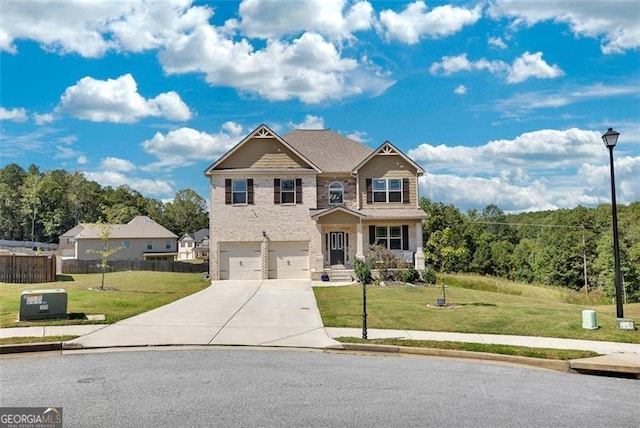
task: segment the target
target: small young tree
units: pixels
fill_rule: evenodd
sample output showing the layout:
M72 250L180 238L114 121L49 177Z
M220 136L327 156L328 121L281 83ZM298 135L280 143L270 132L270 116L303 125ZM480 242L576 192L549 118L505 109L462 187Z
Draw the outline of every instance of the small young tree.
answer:
M451 271L456 262L464 256L466 252L466 248L463 246L456 245L455 240L453 238L451 229L447 227L444 230L433 233L429 239L427 247L431 250L428 255L430 259L439 264L442 281L442 285L443 299L446 299L446 294L444 277L444 273Z
M100 222L95 224L95 225L99 232L100 239L102 243L102 250L88 249L87 253L100 255L100 261L98 265L101 271L101 281L100 290L104 290L104 282L106 271L110 267L108 262L110 257L114 255L123 248L121 246L115 247L109 247L109 240L111 236L111 225Z

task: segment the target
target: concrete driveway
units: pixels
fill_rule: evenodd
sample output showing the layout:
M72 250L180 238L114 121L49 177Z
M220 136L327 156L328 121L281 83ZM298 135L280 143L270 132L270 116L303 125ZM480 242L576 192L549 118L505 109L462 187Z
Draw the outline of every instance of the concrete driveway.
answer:
M64 347L102 347L164 345L240 345L306 347L321 348L338 344L325 332L309 280L237 280L232 281L216 281L207 289L167 305L111 325L66 343Z

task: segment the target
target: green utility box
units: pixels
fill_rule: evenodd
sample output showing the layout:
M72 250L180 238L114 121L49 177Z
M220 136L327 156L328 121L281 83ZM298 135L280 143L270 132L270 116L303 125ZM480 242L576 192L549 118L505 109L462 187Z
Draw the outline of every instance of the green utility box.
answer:
M66 290L62 289L50 289L48 290L26 290L21 293L20 312L20 321L42 320L46 319L63 318L67 318L67 306L68 296Z
M597 321L596 312L592 310L583 310L582 313L582 325L583 329L598 329L598 325Z

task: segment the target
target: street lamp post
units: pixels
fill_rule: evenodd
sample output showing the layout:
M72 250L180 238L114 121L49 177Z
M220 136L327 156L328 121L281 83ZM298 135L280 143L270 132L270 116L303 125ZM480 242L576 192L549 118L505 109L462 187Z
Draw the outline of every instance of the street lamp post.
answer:
M609 149L610 161L611 189L612 219L614 251L615 275L616 309L617 318L620 319L624 318L623 311L622 294L623 294L621 278L621 272L619 246L617 216L617 210L615 188L613 149L617 143L619 133L608 127L608 131L601 137L605 145Z

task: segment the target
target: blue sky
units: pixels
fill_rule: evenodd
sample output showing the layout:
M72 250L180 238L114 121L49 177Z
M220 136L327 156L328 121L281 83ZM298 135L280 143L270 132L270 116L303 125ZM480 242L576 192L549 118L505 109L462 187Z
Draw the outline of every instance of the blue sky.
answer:
M640 201L640 7L633 0L571 1L355 1L325 0L216 2L181 0L143 1L55 1L1 0L0 7L0 165L37 163L43 170L59 168L83 171L88 178L111 187L126 184L149 197L169 200L175 192L188 186L208 198L204 169L262 122L282 134L293 128L330 128L375 148L388 139L424 167L420 193L438 202L451 203L463 210L494 204L509 212L590 206L610 202L608 152L600 138L609 126L621 133L615 156L618 203Z

